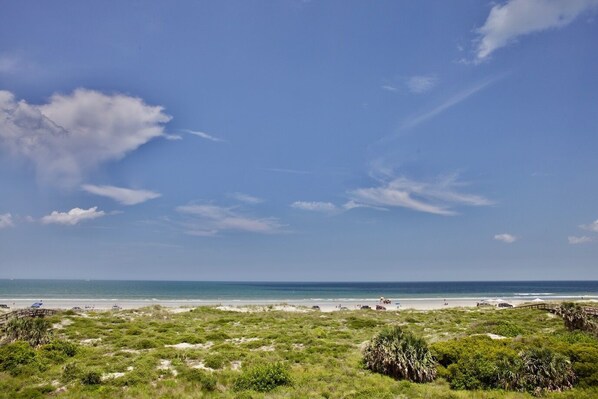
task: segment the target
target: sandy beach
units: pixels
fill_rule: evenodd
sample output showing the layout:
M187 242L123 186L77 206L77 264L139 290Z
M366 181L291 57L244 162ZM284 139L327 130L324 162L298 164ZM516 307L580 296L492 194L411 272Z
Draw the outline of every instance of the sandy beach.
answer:
M12 309L18 309L30 307L32 303L42 300L44 308L59 309L71 309L77 307L83 310L105 310L117 307L124 309L134 309L157 305L169 308L175 311L183 311L200 306L214 306L224 310L235 311L279 310L286 311L304 311L311 310L315 305L325 312L355 310L367 305L374 309L378 305L384 306L388 311L405 310L429 310L465 307L475 307L483 299L496 299L494 298L446 298L446 302L443 298L410 298L397 300L391 299L391 303L382 305L379 301L359 299L331 300L302 300L288 301L266 300L229 300L225 301L213 300L156 300L146 299L142 300L96 299L48 299L38 298L18 299L0 298L0 303L5 304ZM516 306L530 302L533 298L518 299L512 298L507 298L503 301ZM589 300L580 296L567 298L551 299L549 301L578 300Z

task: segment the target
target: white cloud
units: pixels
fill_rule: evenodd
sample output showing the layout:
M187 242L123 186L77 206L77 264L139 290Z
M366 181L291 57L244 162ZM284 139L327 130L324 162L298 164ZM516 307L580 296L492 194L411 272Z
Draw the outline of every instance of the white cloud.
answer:
M16 101L13 94L7 91L0 91L0 146L14 155L29 159L35 166L39 178L43 181L68 186L77 185L87 171L91 170L108 161L121 159L127 154L156 137L164 136L163 125L172 118L165 114L161 106L148 106L142 99L121 94L108 95L92 90L78 89L70 94L54 94L46 104L38 105L29 104L24 100Z
M275 218L257 218L244 215L230 207L225 207L209 204L189 204L191 205L179 206L176 210L182 213L194 216L193 220L188 221L185 225L188 233L192 235L207 236L211 236L223 231L236 231L267 234L279 233L282 226Z
M594 241L594 239L590 237L586 236L569 236L568 239L569 244L575 245L589 243L593 241Z
M183 137L179 135L173 134L164 134L163 137L168 140L173 141L178 141L183 139Z
M203 139L215 142L224 142L224 140L204 132L185 129L181 130L189 134L194 135Z
M291 204L291 207L297 209L308 211L321 212L325 213L329 213L337 211L337 207L333 203L327 202L322 202L314 201L310 202L302 201L296 201Z
M399 90L395 87L390 85L383 85L380 87L384 90L394 92L395 92Z
M586 225L580 225L580 228L591 231L596 232L598 232L598 220L595 221Z
M496 234L493 239L509 244L513 243L519 238L515 236L507 233L504 233L500 234Z
M264 200L260 198L246 194L237 192L230 195L230 197L242 202L249 204L254 204L252 205L258 204L264 202Z
M457 181L456 176L452 175L432 182L413 181L403 177L395 178L377 187L355 189L349 192L351 207L361 206L382 207L402 207L422 212L443 215L455 215L456 213L452 208L456 206L483 206L492 205L491 201L481 196L457 192L456 188L465 185Z
M82 189L92 194L93 194L110 198L124 205L133 205L145 202L146 201L160 197L160 193L147 190L136 190L105 185L99 186L87 184L82 186Z
M413 76L406 80L406 84L411 93L420 94L430 91L437 83L437 78L432 75L422 75L418 76Z
M2 229L15 226L14 225L14 224L11 213L7 213L3 214L0 214L0 229Z
M484 60L494 51L509 44L520 36L553 28L559 28L567 25L583 13L598 6L598 0L511 0L506 3L493 6L483 26L476 31L480 36L476 51L476 56L478 61Z
M98 211L96 206L88 209L74 208L67 212L62 212L54 211L49 215L42 217L41 222L44 224L52 224L75 225L82 221L95 219L106 215L105 211Z

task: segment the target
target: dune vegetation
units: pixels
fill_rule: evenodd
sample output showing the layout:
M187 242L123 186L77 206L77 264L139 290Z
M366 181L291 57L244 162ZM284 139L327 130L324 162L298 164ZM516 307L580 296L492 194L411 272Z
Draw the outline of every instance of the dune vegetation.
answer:
M430 311L340 311L327 313L305 309L293 312L264 308L249 312L234 312L202 307L179 312L157 306L144 309L80 313L65 311L32 324L37 330L29 335L23 323L6 327L0 351L0 398L34 398L38 397L85 398L374 398L598 398L598 340L593 332L574 327L586 325L542 310L524 309L465 308ZM414 366L388 366L396 361L408 364L413 355L419 363ZM49 327L45 335L39 331L43 324ZM397 355L392 348L403 351Z

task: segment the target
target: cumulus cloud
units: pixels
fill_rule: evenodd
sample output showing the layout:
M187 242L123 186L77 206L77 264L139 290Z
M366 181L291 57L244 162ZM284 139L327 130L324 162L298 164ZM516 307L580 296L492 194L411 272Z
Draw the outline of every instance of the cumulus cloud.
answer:
M594 239L590 237L586 236L569 236L568 239L569 244L575 245L589 243L593 241L594 241Z
M160 197L160 193L147 190L136 190L106 185L99 186L87 184L82 186L82 189L89 193L110 198L124 205L135 205L153 199Z
M580 228L591 231L596 232L598 232L598 220L597 220L593 222L585 225L580 225Z
M2 229L15 226L14 225L14 224L11 213L7 213L3 214L0 214L0 229Z
M205 236L212 236L224 231L248 232L252 233L271 234L280 232L282 226L275 218L257 218L244 215L232 207L225 207L209 204L192 204L177 207L177 211L186 214L193 216L195 218L184 223L188 233L192 235Z
M263 199L257 197L242 193L237 192L230 195L230 197L235 199L241 202L254 205L257 204L264 202Z
M598 0L511 0L503 4L493 6L483 26L477 30L479 37L476 53L477 60L481 61L485 59L496 50L509 44L520 36L542 31L553 28L558 28L568 25L577 17L586 11L598 8Z
M142 99L122 94L105 94L92 90L78 89L70 94L53 94L47 103L39 105L30 104L23 100L17 101L12 93L0 90L0 147L16 156L26 158L34 164L39 178L43 181L68 186L78 184L85 173L108 161L117 160L156 137L164 136L164 125L172 118L163 112L163 107L147 105Z
M494 237L495 240L503 242L509 244L514 243L518 238L515 236L507 233L504 233L500 234L496 234Z
M417 94L421 94L429 91L435 86L437 82L437 78L432 75L422 75L418 76L413 76L406 80L406 84L410 92Z
M492 201L478 195L458 192L457 188L465 185L457 181L457 177L453 175L432 182L416 181L403 177L395 178L376 187L362 188L350 191L349 194L353 208L360 205L374 207L402 207L421 212L442 215L455 215L454 206L484 206L491 205Z
M62 212L54 211L50 214L42 217L41 222L44 224L52 224L75 225L83 221L90 220L105 216L107 214L103 211L98 211L96 206L88 209L74 208L67 212Z
M303 201L296 201L291 204L291 207L297 209L308 211L321 212L325 213L329 213L337 211L337 207L333 203L327 202L323 202L313 201L309 202Z
M224 140L204 132L185 129L181 130L189 134L194 135L201 138L209 141L218 142L223 142Z

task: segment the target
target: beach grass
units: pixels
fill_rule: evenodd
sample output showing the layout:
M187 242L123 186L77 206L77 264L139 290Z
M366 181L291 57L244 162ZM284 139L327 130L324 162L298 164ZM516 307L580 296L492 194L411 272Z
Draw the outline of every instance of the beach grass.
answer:
M264 308L249 312L231 312L209 307L201 307L178 312L156 306L131 310L77 313L68 310L51 317L53 341L74 343L76 350L65 353L67 345L42 346L25 353L26 364L0 372L0 397L11 398L58 397L71 398L156 398L402 398L533 398L530 393L495 390L454 390L444 378L423 384L400 381L365 370L362 361L362 349L367 341L386 327L397 325L426 340L433 351L441 352L460 345L472 345L476 337L490 347L497 346L548 345L558 352L575 358L574 367L583 376L572 390L541 394L553 398L598 398L598 339L585 333L568 331L559 317L547 312L531 309L462 308L422 311L410 310L381 312L370 310L326 312L311 311L280 311ZM261 370L268 365L281 365L277 370Z

